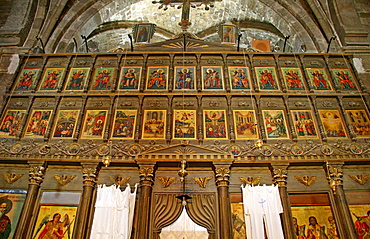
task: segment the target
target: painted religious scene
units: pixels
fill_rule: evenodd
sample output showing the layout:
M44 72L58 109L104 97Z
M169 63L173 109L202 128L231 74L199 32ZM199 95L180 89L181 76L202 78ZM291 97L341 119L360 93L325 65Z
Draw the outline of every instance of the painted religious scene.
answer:
M334 78L335 83L336 81L336 85L338 89L339 90L357 90L356 83L354 82L354 78L352 74L348 68L333 68L332 71Z
M148 67L147 72L148 72L147 77L146 89L149 90L167 90L168 84L168 67L164 66L160 66L158 67Z
M276 72L274 67L255 67L255 69L259 90L278 90L280 89L277 80Z
M0 225L0 238L13 238L21 213L22 208L25 201L27 191L13 190L0 190L0 215L1 213L0 220L1 224ZM18 174L16 179L18 179L24 175L22 174ZM9 180L8 176L4 174L5 180Z
M203 86L203 90L222 90L224 89L223 76L222 71L223 73L222 67L220 66L202 66L202 72Z
M114 123L112 135L111 137L113 138L128 139L133 139L134 137L134 133L136 122L136 120L137 110L116 110L114 119Z
M282 74L284 78L285 82L286 85L288 90L305 90L305 86L304 86L302 73L300 69L301 68L291 67L281 67Z
M283 110L262 110L263 115L264 125L266 133L268 139L288 139L289 137L288 133L287 128L284 112Z
M222 43L224 43L235 44L236 42L237 34L237 30L236 26L232 25L222 25Z
M346 112L350 121L353 131L356 135L356 137L361 138L370 138L370 122L369 117L365 110L346 110Z
M226 112L225 110L203 110L204 120L204 138L207 139L228 139L227 125Z
M293 122L298 138L303 138L301 139L310 138L318 138L318 134L317 127L315 121L312 116L312 112L309 110L290 110Z
M258 139L258 127L255 115L255 111L253 110L233 110L234 122L235 130L237 139Z
M122 67L121 70L121 75L120 79L119 88L121 90L138 90L139 85L141 77L141 73L142 69L141 67Z
M302 194L298 195L289 195L291 203L291 208L292 212L295 235L297 236L297 239L306 239L310 238L325 239L339 239L339 234L337 228L336 222L332 212L329 199L327 194ZM313 181L310 183L314 183L314 179L310 181Z
M115 68L111 67L110 68L106 68L98 67L100 68L96 68L95 71L93 78L92 87L91 89L94 90L110 90L112 86L113 80L115 76Z
M14 90L17 91L26 91L34 89L36 82L40 69L29 68L25 69L27 68L23 69L19 76L16 84Z
M33 110L31 114L30 115L27 125L25 134L25 138L42 138L44 137L46 132L49 125L50 118L52 114L52 110Z
M318 110L319 112L320 118L324 127L325 131L326 134L328 138L345 138L347 137L342 120L342 118L338 110Z
M328 78L326 70L323 68L306 68L307 73L309 78L309 80L311 87L315 90L332 90L332 87L330 82Z
M76 220L77 205L80 198L80 193L62 192L43 192L41 199L38 213L35 226L33 230L33 238L41 239L58 238L72 238L73 230L76 223L75 218ZM70 178L71 181L74 178ZM58 180L58 177L55 178Z
M142 138L145 139L165 139L166 119L166 110L144 110L144 116L143 125Z
M68 76L67 81L65 88L65 90L70 90L79 91L83 90L87 82L87 80L89 76L90 68L71 68L71 69Z
M246 237L246 232L244 215L243 204L239 203L232 203L231 206L232 215L233 235L234 235L233 239L245 239Z
M175 76L176 81L174 85L174 89L177 90L194 90L196 86L196 82L195 67L175 67L175 71L176 77Z
M42 91L56 91L59 87L60 84L63 79L65 68L46 68L44 74L39 90Z
M365 205L349 205L349 208L352 215L351 215L355 226L356 232L358 236L359 239L365 239L370 237L370 205L363 204Z
M74 133L77 122L80 112L80 110L59 110L57 117L55 127L54 125L53 137L58 138L62 138L60 137L67 138L72 138Z
M26 110L7 110L4 116L0 125L0 137L16 137L18 133L26 113Z
M231 88L235 90L239 89L242 90L247 89L251 89L250 80L249 68L247 67L230 67L228 68L229 72L229 75Z
M86 112L86 116L84 122L81 138L88 139L99 139L103 138L105 126L106 124L107 110L87 110Z
M196 110L174 110L174 123L173 138L176 139L195 139L196 137Z

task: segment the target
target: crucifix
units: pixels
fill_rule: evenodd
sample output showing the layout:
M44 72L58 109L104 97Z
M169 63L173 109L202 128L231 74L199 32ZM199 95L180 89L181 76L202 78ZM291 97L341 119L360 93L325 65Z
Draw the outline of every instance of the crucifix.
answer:
M154 1L151 3L155 4L157 3L162 4L157 8L160 9L167 10L169 5L171 7L175 7L178 9L182 8L182 15L181 20L179 23L183 31L183 32L187 32L188 27L192 24L191 23L189 19L190 13L190 7L194 8L199 7L203 5L205 5L205 10L209 10L211 8L209 7L214 7L213 1L222 1L220 0L200 0L202 1L196 0L160 0L158 1Z

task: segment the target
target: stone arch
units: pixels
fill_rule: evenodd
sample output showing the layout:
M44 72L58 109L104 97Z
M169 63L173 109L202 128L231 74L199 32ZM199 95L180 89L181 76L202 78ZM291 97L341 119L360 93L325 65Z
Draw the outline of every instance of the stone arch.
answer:
M323 33L297 2L293 1L289 1L289 3L281 3L271 0L253 0L245 2L247 10L251 12L256 11L266 13L263 15L254 14L256 19L272 23L275 26L286 36L291 35L290 41L296 46L301 43L305 45L308 52L321 52L325 49L327 42ZM128 1L119 1L109 0L97 2L90 0L83 3L79 1L75 3L58 23L47 43L46 48L48 52L63 51L64 50L57 46L63 42L66 47L72 40L74 36L81 45L81 40L79 36L83 35L87 36L96 29L103 23L110 20L114 20L114 17L118 17L118 12L126 7L139 2L138 0ZM226 18L219 20L223 21L254 17L248 15L246 10L245 14L238 12L239 15L231 14ZM243 0L231 0L232 4L238 4ZM117 16L112 17L116 12Z

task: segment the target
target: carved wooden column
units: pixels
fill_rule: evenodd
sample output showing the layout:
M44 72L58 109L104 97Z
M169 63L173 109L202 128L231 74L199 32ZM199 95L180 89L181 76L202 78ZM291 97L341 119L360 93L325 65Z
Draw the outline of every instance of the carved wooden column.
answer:
M138 199L138 205L136 214L137 218L137 222L134 239L138 239L149 238L150 231L149 227L151 219L150 219L152 188L154 182L155 162L151 161L142 161L138 160L140 179L140 193Z
M355 239L358 238L351 215L345 195L343 188L343 178L342 180L343 175L342 170L343 162L338 162L334 163L326 163L326 169L327 177L330 187L333 192L335 201L335 205L339 214L339 218L335 218L337 226L342 228L344 230L338 230L339 233L343 233L346 235L340 235L341 238Z
M219 206L219 222L220 238L225 239L232 239L233 237L231 214L231 206L229 193L229 189L230 167L233 161L229 160L228 161L214 162L215 172L215 177L217 189Z
M92 201L93 195L96 188L96 182L98 174L100 169L100 165L95 163L81 163L82 167L83 181L83 189L82 193L78 212L76 216L75 225L73 236L73 238L88 238L87 232L92 225L92 221L88 220L91 212L90 208Z
M43 181L46 169L46 163L35 162L37 163L30 162L29 177L29 183L26 197L25 202L22 209L21 215L14 235L14 239L22 239L31 237L30 232L31 234L33 230L31 220L34 213L35 206L36 202L39 192L40 187Z
M288 163L284 164L285 163L277 164L271 164L271 169L274 183L278 185L278 187L282 204L283 210L283 214L281 215L283 227L284 234L285 238L295 238L294 233L294 227L292 217L292 212L291 210L289 197L286 184L287 184L287 173L288 173L287 169L289 165Z

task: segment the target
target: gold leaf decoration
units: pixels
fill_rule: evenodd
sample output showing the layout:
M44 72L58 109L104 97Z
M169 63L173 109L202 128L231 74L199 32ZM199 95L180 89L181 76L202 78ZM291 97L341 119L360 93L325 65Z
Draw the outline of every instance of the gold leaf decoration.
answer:
M240 180L245 184L253 185L257 185L262 177L263 176L259 176L254 178L252 177L246 177L248 178L243 177L239 177Z
M4 177L7 183L11 184L15 182L25 174L16 174L8 173L4 173Z
M116 185L122 186L127 183L127 181L132 177L130 176L124 177L120 176L112 177L114 176L109 176L112 182Z
M164 177L160 176L157 176L157 177L162 183L164 188L165 188L169 187L176 178L177 177L172 177L162 176Z
M352 180L360 184L360 185L364 185L369 179L370 178L370 174L365 174L367 175L348 175Z
M61 186L64 186L71 182L76 176L77 175L69 175L71 176L63 175L54 175L55 178Z
M306 186L310 186L315 180L317 176L315 175L313 176L304 176L302 177L298 176L294 176L299 182Z
M199 177L192 177L193 179L200 187L205 188L206 188L207 182L214 177L210 176L207 176L209 177L203 177L205 178Z

